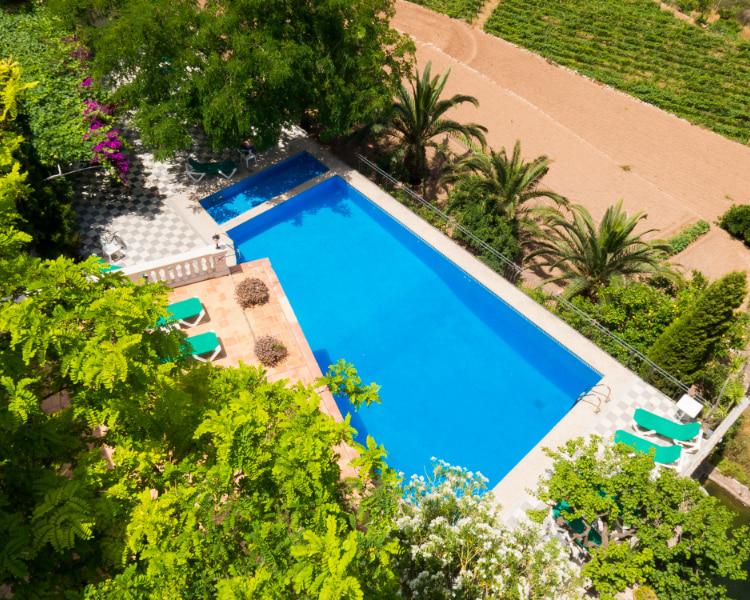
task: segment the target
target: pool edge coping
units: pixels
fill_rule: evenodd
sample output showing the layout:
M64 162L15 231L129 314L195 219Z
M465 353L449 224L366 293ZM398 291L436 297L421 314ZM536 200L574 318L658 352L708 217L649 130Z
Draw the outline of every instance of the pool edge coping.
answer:
M269 166L304 150L329 167L328 171L224 223L219 225L200 207L214 229L221 232L233 249L235 245L226 232L331 177L338 176L404 227L438 252L567 350L602 375L600 382L611 389L610 408L637 381L651 388L635 374L570 326L513 285L443 233L427 222L356 170L306 136L300 135L289 142L287 152ZM584 402L577 402L555 425L491 490L503 506L503 512L506 517L518 512L518 507L530 502L527 492L551 466L552 462L541 450L545 447L557 447L570 439L581 436L590 431L600 416L592 405Z

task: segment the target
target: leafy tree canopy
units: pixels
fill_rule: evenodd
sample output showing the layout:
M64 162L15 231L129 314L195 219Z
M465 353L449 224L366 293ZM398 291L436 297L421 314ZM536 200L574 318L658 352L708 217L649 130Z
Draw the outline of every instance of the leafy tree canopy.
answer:
M615 594L634 584L649 584L662 600L685 600L726 599L725 587L715 582L718 577L745 578L741 565L750 555L750 541L746 527L730 530L733 515L713 498L705 495L696 480L678 475L672 469L660 469L654 473L654 457L644 454L632 455L632 449L624 445L603 445L600 438L593 436L587 441L580 437L555 451L545 450L554 462L551 477L540 480L535 495L551 507L565 501L572 509L559 523L570 530L571 536L587 548L591 557L583 569L583 576L590 578L592 590L606 600L611 600ZM581 518L585 526L579 534L564 523ZM589 529L594 526L601 536L601 546L589 539Z
M681 319L675 320L661 335L656 341L649 354L649 358L677 377L688 383L692 383L700 374L714 350L729 331L736 319L735 311L741 306L747 294L747 273L735 271L710 284L695 301Z
M82 32L95 53L96 76L110 76L117 84L115 98L133 112L133 124L142 131L144 143L156 149L157 158L170 157L178 149L191 147L188 125L200 124L209 136L210 144L217 150L236 145L250 136L261 150L277 141L283 126L298 123L309 112L328 133L346 133L355 123L368 121L388 104L406 69L412 44L388 26L394 11L393 0L370 0L354 3L320 0L304 3L288 0L272 3L249 0L124 0L115 4L102 0L54 0L48 4L58 13L83 26Z
M60 19L54 17L43 7L21 11L0 11L0 56L11 57L21 65L23 82L38 82L27 94L28 101L25 107L24 126L28 131L27 137L44 165L66 164L76 160L87 161L91 158L95 141L84 137L90 131L84 116L84 99L101 99L102 93L97 87L81 87L87 77L86 62L88 51L78 40L72 30L64 27Z

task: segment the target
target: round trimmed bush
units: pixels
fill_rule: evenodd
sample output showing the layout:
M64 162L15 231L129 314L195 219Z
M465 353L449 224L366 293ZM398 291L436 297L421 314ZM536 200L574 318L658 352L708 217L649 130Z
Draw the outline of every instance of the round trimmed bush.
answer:
M236 290L236 298L240 306L244 308L250 308L257 305L261 305L267 303L269 299L269 292L268 288L264 282L257 278L248 278L238 284Z
M271 367L275 366L282 362L288 355L288 349L278 340L271 336L263 336L256 341L255 348L255 354L263 365Z

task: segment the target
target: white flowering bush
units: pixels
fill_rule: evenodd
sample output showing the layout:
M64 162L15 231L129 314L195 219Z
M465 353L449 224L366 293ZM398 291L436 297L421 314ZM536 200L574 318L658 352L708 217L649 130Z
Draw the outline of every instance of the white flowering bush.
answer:
M399 596L406 598L437 600L450 599L469 600L489 598L499 600L558 600L565 597L575 586L576 578L565 551L557 539L545 540L538 525L528 523L512 529L506 526L499 517L499 506L486 491L487 479L480 474L433 459L433 476L427 478L414 476L404 487L404 497L396 523L395 533L400 543L400 551L393 565L400 581Z

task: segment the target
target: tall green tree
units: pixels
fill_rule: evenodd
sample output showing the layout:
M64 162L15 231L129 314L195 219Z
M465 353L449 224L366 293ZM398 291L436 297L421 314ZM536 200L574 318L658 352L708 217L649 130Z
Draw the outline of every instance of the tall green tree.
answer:
M132 113L132 123L141 131L143 141L161 159L174 156L175 150L192 147L188 127L194 123L203 127L214 150L235 146L250 136L260 149L275 143L285 126L297 124L308 115L317 120L328 134L346 133L355 123L368 122L388 105L401 79L408 70L408 56L413 44L388 26L394 11L394 0L367 0L355 3L320 0L302 3L291 0L271 3L246 0L123 0L114 4L97 0L54 0L48 4L62 16L82 26L82 33L95 54L95 75L118 83L113 97Z
M541 207L540 200L547 199L558 207L567 206L567 199L551 190L542 187L541 182L549 170L551 160L542 155L529 162L524 161L521 155L521 144L519 139L515 144L512 156L508 156L505 147L499 153L473 153L451 166L440 182L446 183L461 184L452 190L448 212L466 211L469 204L480 204L485 215L495 215L508 220L514 225L521 246L533 240L539 229L534 217Z
M383 117L383 127L378 126L373 129L383 133L399 136L401 140L401 152L411 176L411 183L425 183L427 176L427 148L434 148L440 151L446 151L446 146L436 138L450 134L459 134L479 142L484 149L486 142L484 134L487 130L484 126L474 123L463 124L444 117L445 113L456 106L468 102L476 106L480 105L478 100L472 96L457 94L448 99L441 99L450 71L450 67L440 76L431 77L431 62L428 62L421 75L417 68L414 78L409 80L409 88L401 81L395 100L387 113Z
M572 509L557 520L559 526L568 530L572 538L588 549L589 557L581 574L591 581L590 590L604 600L613 600L615 594L635 585L647 584L655 590L660 600L723 600L727 598L725 587L717 582L719 577L742 579L748 577L741 564L750 557L750 541L746 527L730 530L733 515L713 497L705 495L697 480L680 476L672 469L660 469L654 473L654 458L647 454L632 455L633 449L623 445L603 445L600 438L593 436L587 441L579 437L554 451L545 449L553 464L551 477L540 479L535 495L551 507L564 502ZM601 545L589 537L590 528L595 528L601 537ZM567 524L582 518L578 532Z
M687 310L683 316L669 325L655 342L649 353L649 358L676 377L689 384L693 383L704 369L717 344L728 331L734 321L735 312L742 304L747 294L747 273L735 271L710 284Z
M587 209L580 205L571 205L569 215L548 208L543 215L547 229L537 241L539 247L526 257L526 262L541 256L534 264L549 267L553 274L549 282L561 281L566 283L563 295L568 298L611 285L621 285L640 276L659 276L678 283L682 279L664 260L664 255L670 253L671 245L661 240L644 240L644 236L656 230L651 229L635 234L635 227L648 216L640 212L630 217L622 208L622 199L616 205L610 206L597 226Z

